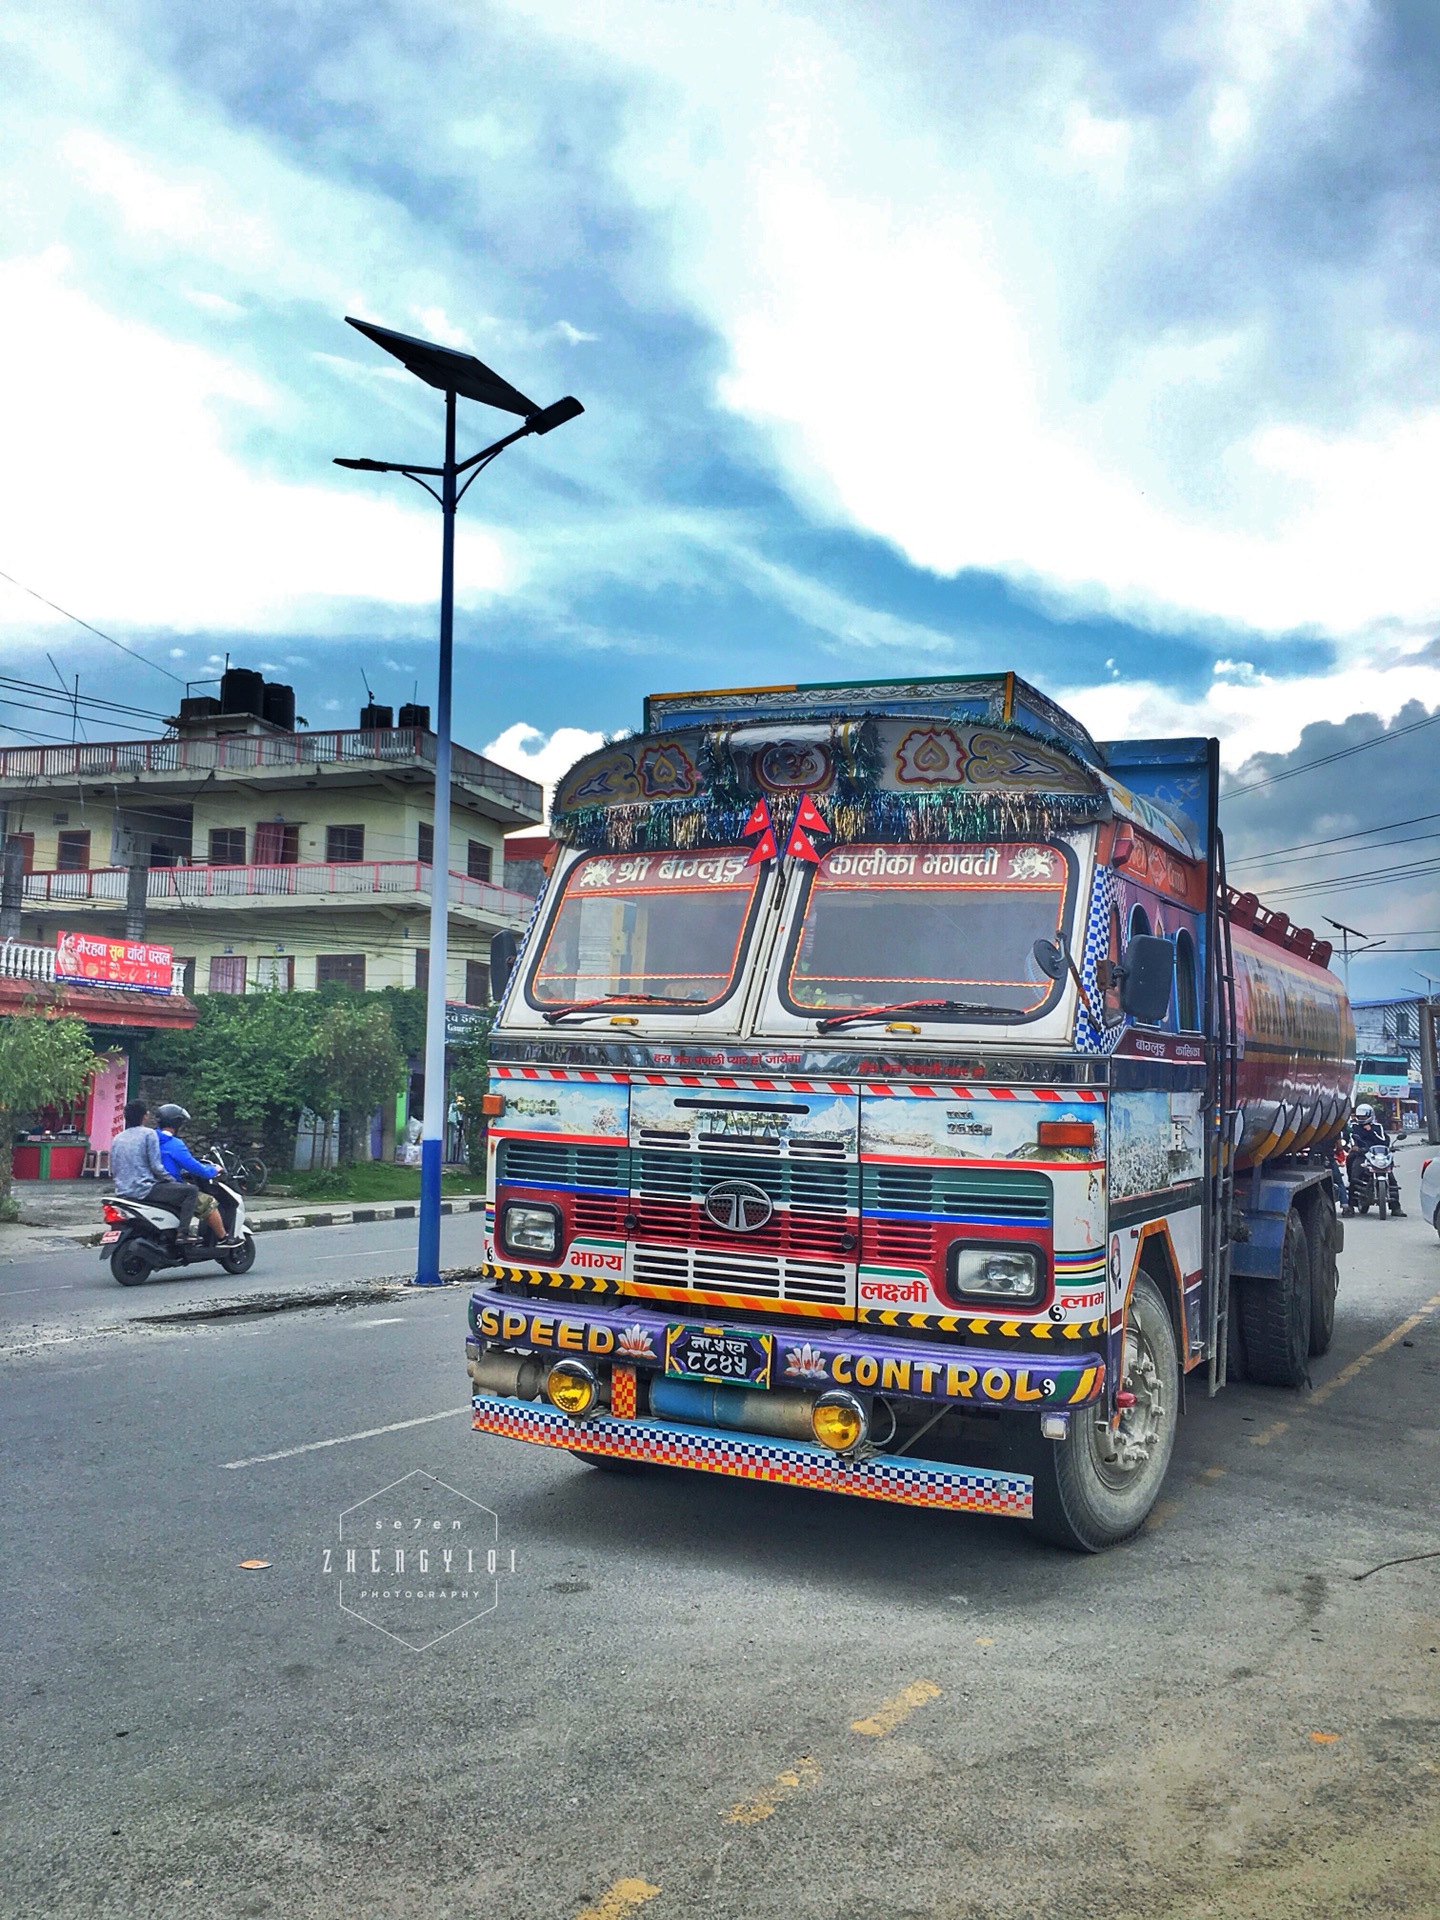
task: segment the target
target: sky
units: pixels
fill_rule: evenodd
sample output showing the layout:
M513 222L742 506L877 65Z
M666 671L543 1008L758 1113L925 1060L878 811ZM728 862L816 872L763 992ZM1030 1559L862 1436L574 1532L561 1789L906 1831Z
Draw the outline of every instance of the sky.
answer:
M1399 731L1440 707L1440 589L1433 524L1440 451L1440 325L1436 260L1440 15L1424 0L1069 0L825 0L244 0L223 10L194 0L11 1L0 18L0 335L0 574L6 672L69 681L158 715L229 657L291 681L312 724L354 724L368 682L382 703L432 697L439 531L435 508L403 480L337 470L335 454L435 459L441 404L342 321L350 313L471 350L541 402L574 392L584 416L501 457L465 500L457 560L457 737L548 781L601 736L638 724L643 693L675 687L1014 668L1072 708L1097 734L1218 733L1235 789L1391 730L1394 739L1226 802L1232 855L1263 891L1327 881L1277 903L1349 920L1391 948L1356 964L1356 993L1413 989L1411 945L1440 944L1440 886L1423 871L1426 822L1345 842L1337 836L1427 814L1438 730ZM504 415L463 407L466 450L506 430ZM0 706L15 738L69 723ZM143 656L134 660L33 597L38 593Z

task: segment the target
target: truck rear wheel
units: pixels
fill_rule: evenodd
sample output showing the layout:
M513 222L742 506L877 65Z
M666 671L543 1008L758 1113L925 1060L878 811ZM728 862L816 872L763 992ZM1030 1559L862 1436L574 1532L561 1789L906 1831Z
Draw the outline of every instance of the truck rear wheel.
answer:
M1128 1313L1121 1389L1135 1398L1121 1414L1117 1428L1097 1423L1099 1407L1081 1408L1072 1420L1066 1440L1051 1443L1038 1437L1031 1459L1034 1472L1034 1525L1049 1542L1075 1551L1097 1552L1130 1538L1140 1529L1159 1495L1173 1448L1179 1396L1179 1361L1171 1319L1156 1284L1144 1273L1136 1281Z
M1322 1194L1320 1206L1312 1215L1312 1231L1308 1234L1311 1269L1311 1324L1308 1348L1311 1357L1323 1355L1329 1349L1333 1336L1336 1300L1339 1282L1337 1259L1337 1247L1341 1229L1333 1209Z
M1286 1220L1279 1281L1248 1281L1238 1290L1248 1379L1259 1384L1295 1389L1307 1382L1312 1333L1312 1280L1309 1248L1305 1229L1298 1213L1292 1208Z

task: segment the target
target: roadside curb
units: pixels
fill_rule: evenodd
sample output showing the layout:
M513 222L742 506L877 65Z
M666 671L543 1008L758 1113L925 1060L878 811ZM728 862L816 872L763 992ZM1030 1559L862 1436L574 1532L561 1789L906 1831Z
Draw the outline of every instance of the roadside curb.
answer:
M396 1203L321 1210L264 1214L251 1218L248 1223L254 1233L356 1224L367 1224L380 1221L415 1219L418 1213L418 1203ZM485 1206L484 1198L441 1200L441 1215L482 1213ZM82 1246L99 1246L104 1228L79 1232L54 1229L75 1244Z

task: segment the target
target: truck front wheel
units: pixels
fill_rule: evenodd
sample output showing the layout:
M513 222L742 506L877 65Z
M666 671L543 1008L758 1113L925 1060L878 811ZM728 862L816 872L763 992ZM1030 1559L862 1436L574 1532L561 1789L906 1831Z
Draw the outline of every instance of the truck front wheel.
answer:
M1051 1442L1038 1438L1034 1454L1034 1519L1037 1530L1052 1543L1075 1551L1096 1552L1132 1537L1141 1527L1158 1497L1173 1449L1179 1396L1179 1362L1171 1319L1156 1284L1143 1273L1136 1279L1127 1320L1121 1393L1134 1397L1113 1428L1104 1423L1100 1405L1077 1411L1064 1441Z
M1300 1213L1292 1209L1286 1220L1279 1281L1245 1281L1238 1294L1248 1378L1255 1383L1286 1388L1296 1388L1306 1383L1312 1335L1313 1299L1310 1248Z

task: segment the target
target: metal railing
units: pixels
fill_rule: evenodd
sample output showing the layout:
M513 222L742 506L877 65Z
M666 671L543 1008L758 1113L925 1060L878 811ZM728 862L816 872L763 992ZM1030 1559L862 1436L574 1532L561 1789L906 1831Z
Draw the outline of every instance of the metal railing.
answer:
M14 978L46 983L55 983L55 950L49 947L7 940L0 943L0 978ZM184 993L185 964L172 962L170 992L176 994ZM107 985L102 981L95 981L95 985Z
M328 900L430 895L433 871L428 864L413 860L226 866L193 865L147 869L147 904L162 907L168 904L202 905L214 901L320 898ZM123 906L127 898L128 868L96 868L79 870L32 872L24 875L24 901L27 906L82 903ZM507 919L528 918L534 903L530 896L451 872L448 893L450 904Z
M435 762L435 734L416 728L279 734L246 734L69 745L0 747L0 780L83 779L122 775L302 768L340 763L360 765L418 760L430 766ZM539 820L544 815L541 785L462 747L452 747L453 776L485 789Z

